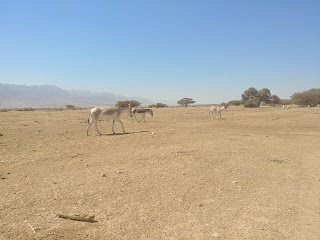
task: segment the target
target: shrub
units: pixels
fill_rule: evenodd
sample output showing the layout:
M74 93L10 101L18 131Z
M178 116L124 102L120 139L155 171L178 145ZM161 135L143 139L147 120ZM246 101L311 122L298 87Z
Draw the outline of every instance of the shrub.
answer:
M73 105L67 104L66 107L68 109L75 109L75 106Z
M162 108L169 107L165 104L161 103L159 103L155 104L149 105L150 108Z

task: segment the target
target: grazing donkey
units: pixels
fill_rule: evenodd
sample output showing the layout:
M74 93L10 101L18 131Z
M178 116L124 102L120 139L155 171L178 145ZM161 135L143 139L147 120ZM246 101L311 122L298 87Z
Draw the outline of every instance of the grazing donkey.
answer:
M92 109L91 108L90 114L88 120L87 135L88 137L88 132L91 125L94 120L95 124L95 127L100 136L101 134L98 128L98 121L101 120L113 120L112 127L112 133L115 134L114 129L115 120L119 121L121 123L122 127L122 132L125 133L124 129L123 124L120 118L122 114L126 113L127 111L131 118L132 116L133 118L131 105L129 104L128 106L120 107L96 107Z
M221 120L221 113L223 110L227 111L227 106L225 105L221 105L223 106L212 106L210 111L209 114L212 114L211 118L212 116L212 120L213 118L213 114L216 113L216 119L220 118Z
M139 122L143 120L144 120L145 123L145 116L148 111L152 117L153 116L153 112L152 109L149 109L139 108L137 109L132 109L132 112L135 117L135 119ZM137 119L136 114L142 114L142 117L140 121Z

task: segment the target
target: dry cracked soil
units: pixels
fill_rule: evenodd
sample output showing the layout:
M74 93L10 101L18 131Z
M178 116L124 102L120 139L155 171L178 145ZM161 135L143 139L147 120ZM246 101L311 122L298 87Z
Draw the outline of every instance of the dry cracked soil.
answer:
M122 117L126 133L121 134L121 125L116 122L116 134L111 134L111 122L102 121L98 123L102 133L99 137L93 125L86 137L86 132L89 109L56 111L48 110L0 112L0 239L163 239L320 239L319 197L320 185L319 161L320 157L320 108L293 107L287 111L277 107L263 107L255 109L232 107L222 114L222 120L210 119L208 107L154 109L154 116L146 115L146 123L134 121L126 115ZM94 222L76 221L57 217L57 213L95 215Z

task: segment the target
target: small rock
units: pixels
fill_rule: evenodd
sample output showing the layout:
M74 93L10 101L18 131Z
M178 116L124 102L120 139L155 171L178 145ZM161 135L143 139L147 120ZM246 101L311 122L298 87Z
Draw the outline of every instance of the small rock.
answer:
M105 177L106 177L106 174L104 173L100 176Z
M123 173L123 171L118 171L118 173Z
M1 177L1 179L6 179L6 177Z
M200 202L199 207L202 207L205 206L201 203Z
M5 163L4 159L3 161L2 159L1 163Z
M219 238L220 236L218 233L214 233L212 236L212 237Z
M0 136L2 136L4 135L0 133Z
M150 133L153 135L154 135L154 132Z
M231 183L235 184L239 182L238 181L234 181Z

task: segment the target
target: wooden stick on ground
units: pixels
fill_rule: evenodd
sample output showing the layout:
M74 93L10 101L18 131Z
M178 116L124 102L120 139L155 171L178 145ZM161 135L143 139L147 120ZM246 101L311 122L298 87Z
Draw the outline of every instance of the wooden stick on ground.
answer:
M72 220L81 221L94 222L95 215L93 215L89 216L84 214L85 215L71 214L66 214L58 213L57 216L61 218L71 219Z
M29 227L31 228L34 233L36 233L35 229L28 223Z

